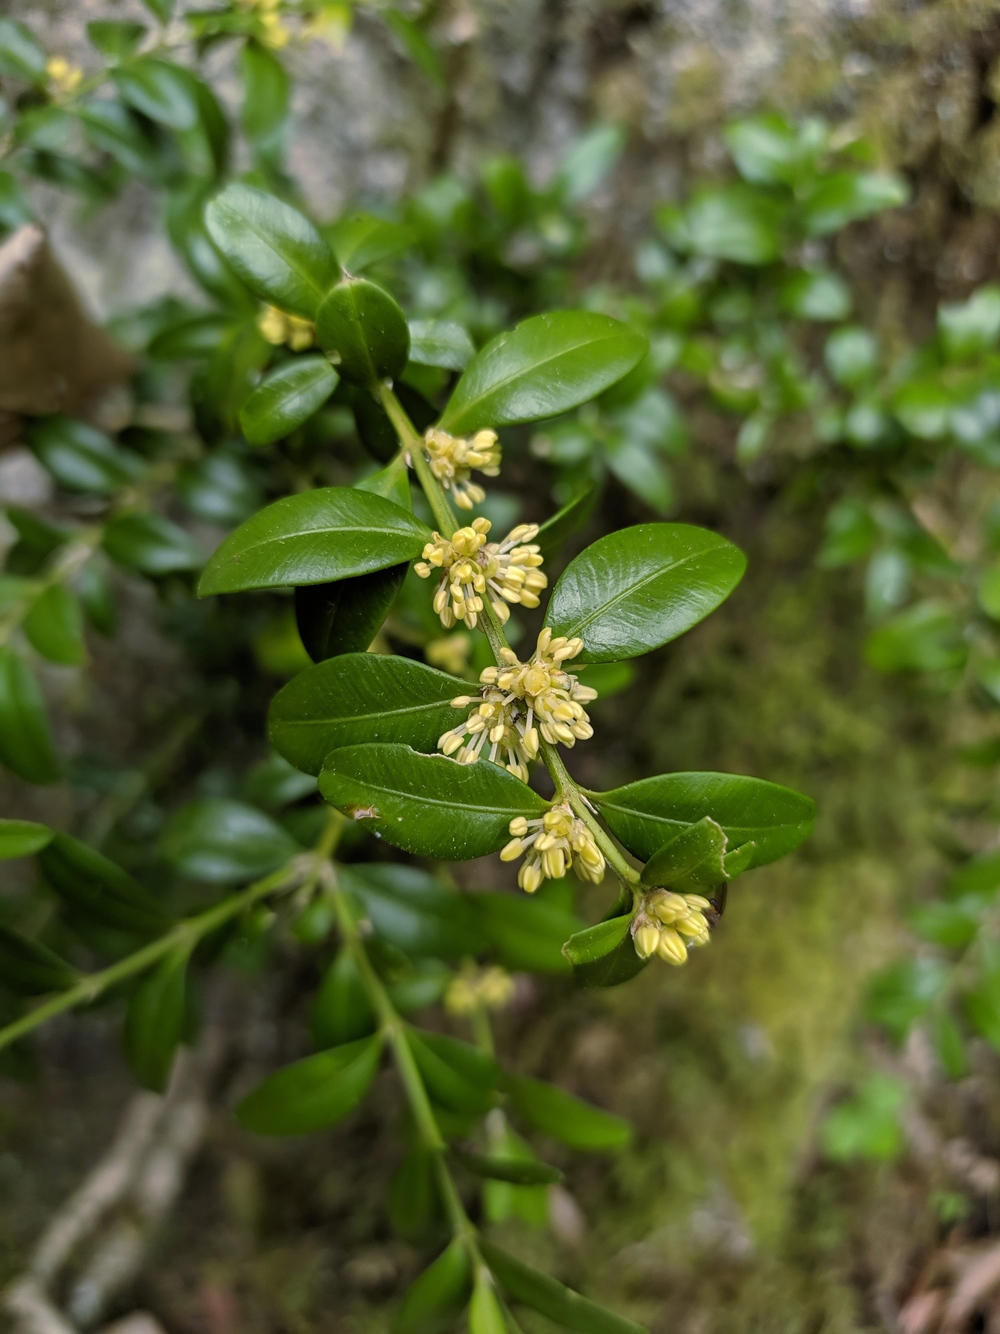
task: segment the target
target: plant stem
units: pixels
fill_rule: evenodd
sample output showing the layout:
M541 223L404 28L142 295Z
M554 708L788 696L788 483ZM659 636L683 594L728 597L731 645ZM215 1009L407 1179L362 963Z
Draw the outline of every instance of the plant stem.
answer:
M314 883L335 847L345 820L338 812L331 812L331 817L313 852L297 855L275 871L199 915L182 921L154 941L97 973L82 977L76 984L47 1001L0 1031L0 1051L51 1019L80 1005L91 1003L111 987L150 968L175 950L190 953L202 939L261 899Z
M637 884L640 878L639 872L627 862L617 846L601 825L585 801L582 791L570 774L556 746L543 740L541 744L541 754L556 785L557 796L567 801L577 816L586 823L609 863L626 884Z
M380 384L379 395L383 407L390 419L404 448L409 452L411 462L443 537L450 537L461 525L454 513L440 484L431 471L426 455L423 441L392 389L386 384Z

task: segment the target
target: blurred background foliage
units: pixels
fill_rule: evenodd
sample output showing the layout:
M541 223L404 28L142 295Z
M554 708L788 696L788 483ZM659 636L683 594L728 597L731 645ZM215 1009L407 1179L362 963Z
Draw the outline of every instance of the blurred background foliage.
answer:
M506 470L488 516L511 523L596 481L604 488L589 534L663 514L717 528L748 551L749 576L719 614L606 687L598 744L579 757L580 780L606 786L658 769L730 769L786 782L818 800L818 830L798 856L740 881L712 947L683 971L649 970L626 989L578 994L557 979L528 986L498 1023L498 1041L530 1069L604 1102L636 1124L636 1144L616 1159L566 1162L567 1184L503 1224L518 1245L655 1328L689 1331L936 1329L912 1315L940 1256L974 1253L995 1226L1000 970L995 940L1000 584L1000 290L998 280L1000 29L987 3L643 4L482 0L422 7L242 6L195 13L177 39L219 98L190 121L121 75L122 114L70 114L53 86L11 109L0 221L8 231L37 215L75 283L141 365L139 403L181 402L183 376L195 365L191 405L203 451L177 456L163 443L176 418L154 416L119 444L175 473L171 516L200 541L237 522L266 494L355 477L366 465L349 401L333 402L290 436L267 464L238 437L238 411L259 369L297 353L271 345L205 245L199 210L224 153L220 116L240 125L234 167L305 204L357 266L389 277L414 319L460 323L478 346L498 329L547 305L582 304L629 319L651 338L649 361L596 404L542 429L508 432ZM120 563L155 575L156 589L111 575L123 630L111 641L90 634L86 678L57 665L43 675L72 782L39 794L4 780L4 812L76 825L140 862L178 793L269 800L237 777L260 759L267 696L304 661L288 606L273 598L209 615L189 601L182 539L160 531L152 559L126 535ZM399 1160L391 1105L330 1136L291 1145L251 1141L218 1111L203 1160L140 1283L138 1299L174 1331L379 1329L417 1263L376 1205ZM48 1033L25 1082L0 1088L0 1279L14 1275L33 1237L107 1140L129 1085L101 1014L82 1028ZM57 517L49 479L76 458L35 432L0 458L0 486L9 505L7 573L29 575L52 545L30 516ZM251 941L244 960L251 1060L290 1049L310 985L290 948L265 982ZM119 37L84 28L87 20L152 21L142 7L51 4L10 7L51 53L92 69ZM31 52L8 53L4 86L32 85ZM411 365L409 390L434 397L443 372ZM440 666L469 660L462 641L437 644ZM470 866L467 884L492 887L497 868ZM197 689L181 646L210 683Z

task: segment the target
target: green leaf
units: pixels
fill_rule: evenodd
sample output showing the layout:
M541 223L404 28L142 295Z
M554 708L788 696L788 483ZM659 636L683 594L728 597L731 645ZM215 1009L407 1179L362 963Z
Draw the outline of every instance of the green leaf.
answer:
M456 1238L419 1277L407 1292L393 1322L392 1328L395 1334L440 1334L452 1325L467 1303L472 1285L471 1267L465 1238Z
M935 1052L948 1079L960 1079L967 1071L968 1065L963 1034L949 1010L942 1009L933 1016L932 1025L932 1035Z
M842 277L832 271L801 271L790 275L782 285L781 294L782 305L791 314L803 319L823 321L844 320L850 311L852 303L850 289Z
M905 1143L898 1112L906 1098L906 1087L900 1080L881 1073L873 1073L864 1080L854 1097L831 1110L821 1128L821 1137L826 1155L834 1161L846 1162L862 1159L890 1161L902 1153Z
M113 636L117 627L117 610L108 580L95 561L91 561L82 569L78 582L78 592L83 609L88 621L98 632L107 637Z
M234 800L219 798L208 798L191 802L175 814L167 824L160 841L160 853L184 874L196 879L223 884L239 884L264 875L277 868L302 849L281 826L256 808Z
M968 989L963 998L966 1018L976 1032L996 1049L1000 1049L1000 971L995 967L983 969L973 986Z
M461 714L450 706L450 699L467 692L470 684L411 659L394 656L356 653L338 656L300 673L276 695L270 707L268 730L271 743L290 763L309 773L319 773L326 755L335 749L360 743L393 740L423 751L433 751L441 734L456 723Z
M723 131L726 144L741 175L745 180L763 184L783 184L794 179L800 160L799 137L795 129L779 114L772 112L730 122Z
M407 1029L407 1039L431 1099L451 1111L476 1115L485 1114L493 1104L495 1090L500 1074L499 1067L494 1059L474 1046L454 1038L423 1030Z
M390 1180L386 1202L388 1217L394 1231L405 1240L416 1246L438 1243L449 1231L441 1200L434 1155L418 1145L412 1149L401 1162Z
M141 0L145 6L161 23L165 24L170 20L174 7L174 0Z
M337 386L339 378L324 356L295 357L268 373L246 400L239 412L239 419L246 439L253 445L266 445L288 435L315 414L324 404Z
M599 923L567 941L563 949L573 962L574 980L578 986L589 988L606 988L620 985L631 980L648 965L649 960L640 958L635 949L630 929L632 915L626 914Z
M375 1035L327 1050L289 1065L272 1075L241 1101L236 1110L236 1118L244 1128L262 1135L288 1135L305 1134L324 1129L343 1119L362 1101L373 1081L380 1061L382 1041L380 1035Z
M459 1165L476 1175L486 1179L502 1181L521 1186L529 1186L553 1184L563 1180L563 1173L556 1168L535 1159L520 1159L491 1157L452 1148L451 1156Z
M0 73L36 84L44 83L46 76L46 55L29 28L21 21L7 17L0 17Z
M912 1026L943 993L948 984L950 970L940 959L916 958L896 964L876 975L870 985L864 1011L868 1019L883 1026L897 1042L902 1042Z
M152 56L143 56L110 72L124 100L135 109L153 121L175 131L181 132L193 130L199 123L198 79L189 71L172 62Z
M504 1084L512 1106L521 1117L538 1130L571 1148L583 1151L613 1151L625 1148L632 1138L632 1129L628 1122L619 1117L600 1109L553 1085L527 1077L509 1076Z
M904 204L909 198L910 190L901 176L888 173L867 172L861 173L842 172L825 176L804 194L801 205L803 225L809 235L825 235L839 230L849 223Z
M707 816L670 840L650 858L643 870L641 880L643 886L668 888L680 893L700 893L711 892L728 879L724 863L727 837L722 828Z
M630 934L631 915L621 915L598 923L574 934L564 944L563 951L568 960L576 967L597 962L616 950Z
M60 414L33 420L25 432L26 441L42 465L68 490L108 495L134 481L143 469L142 461L118 448L107 436L90 425Z
M24 631L30 643L44 657L53 662L68 665L79 665L86 660L86 648L83 635L83 619L79 602L71 590L63 584L52 584L35 600L24 621Z
M381 18L402 44L407 56L436 89L442 93L447 92L447 80L440 56L421 26L407 14L397 9L390 7L381 11Z
M610 470L617 479L652 509L662 514L669 513L676 505L676 494L670 468L650 447L632 438L626 433L615 432L603 442L603 452Z
M97 20L86 23L87 36L92 45L103 54L113 59L123 59L129 56L141 42L148 31L146 24L121 20Z
M0 762L24 780L41 785L53 783L59 778L59 766L54 747L43 697L34 676L28 667L10 647L0 646Z
M874 631L865 643L865 660L877 670L888 673L900 671L942 672L959 670L967 659L967 649L962 637L962 629L952 607L945 602L931 599L911 606Z
M360 904L365 917L371 922L377 936L395 946L411 957L455 959L479 953L484 944L475 910L478 905L478 895L471 899L447 887L427 872L416 867L389 863L350 864L341 868L342 881Z
M498 335L473 358L456 386L439 424L442 430L465 436L483 428L553 417L594 398L629 372L647 352L647 340L628 326L607 316L584 311L558 311L529 318L511 332Z
M978 896L968 896L961 899L950 901L939 900L919 905L909 913L909 920L916 934L924 939L949 949L961 949L970 944L978 932L985 905Z
M595 485L591 485L577 495L541 526L535 540L544 558L549 561L573 534L585 527L594 512L600 495L600 489Z
M75 912L104 925L144 935L158 935L171 925L171 919L159 903L127 872L97 851L69 835L57 832L51 841L38 855L38 863L46 882Z
M567 960L563 953L563 942L579 928L580 923L574 915L558 905L537 897L517 894L479 892L470 897L470 902L482 921L484 934L492 951L503 966L512 970L555 974L568 971Z
M240 59L244 96L241 111L241 119L245 133L259 160L268 165L278 165L283 152L284 138L288 120L290 80L284 66L275 54L260 42L251 39L243 47Z
M342 950L325 973L310 1012L310 1029L315 1045L321 1048L338 1046L369 1035L376 1030L377 1021L353 959L347 950Z
M643 779L610 792L591 795L594 802L614 834L638 857L647 861L672 836L709 815L721 827L734 847L753 841L756 845L751 866L761 866L782 857L800 844L810 834L815 816L815 804L811 799L783 786L755 778L713 773L676 773Z
M144 1087L160 1094L165 1090L185 1027L187 951L170 954L137 985L129 1000L124 1023L123 1042L126 1059L133 1076Z
M469 1334L509 1334L506 1320L494 1289L493 1281L489 1275L481 1271L476 1276L468 1314L468 1326Z
M610 1312L578 1294L557 1281L533 1269L489 1243L480 1241L482 1254L492 1273L512 1298L545 1316L557 1324L581 1334L646 1334L643 1327Z
M406 563L351 579L295 589L295 607L296 621L303 644L313 661L318 663L335 656L365 651L375 638L403 585L409 567Z
M583 650L576 660L580 663L608 662L640 655L666 643L685 632L721 604L741 579L747 563L742 552L726 539L707 530L684 524L643 524L606 535L577 555L560 577L548 607L546 622L555 635L583 638Z
M136 113L115 98L93 97L80 104L77 113L86 138L98 150L107 153L128 172L156 183L162 182L170 170L172 160L147 122L143 122Z
M407 510L379 496L347 487L327 487L283 497L252 517L226 539L208 561L199 584L199 596L256 589L322 583L368 573L415 559L431 536L431 531Z
M313 319L325 294L339 276L338 267L324 239L309 220L291 206L264 192L243 184L231 184L207 206L205 218L210 236L240 277L261 298L305 318Z
M31 855L41 850L51 841L54 831L44 824L13 819L0 818L0 861L13 859Z
M954 398L935 376L910 380L898 391L893 400L893 408L896 418L909 433L921 439L940 439L948 433Z
M416 237L409 227L365 213L354 213L339 219L325 228L325 233L336 256L344 270L356 274L409 248L415 243Z
M466 329L457 323L435 319L411 320L408 325L410 338L409 363L458 371L464 370L475 354L475 347Z
M197 517L213 523L227 525L238 523L259 507L259 491L255 481L235 451L217 450L179 467L175 485L176 494L190 512Z
M66 989L78 982L79 976L72 967L47 947L0 924L0 985L21 995L41 995Z
M412 509L412 499L409 482L407 465L400 455L386 467L376 472L368 474L355 483L356 489L364 490L382 496L407 509Z
M390 294L367 279L346 277L325 296L317 314L317 338L324 351L339 354L338 370L346 380L372 388L385 378L395 379L405 367L409 353L410 335L403 312Z
M0 171L0 231L12 231L25 224L34 220L35 214L26 195L17 181L9 172Z
M132 511L115 516L106 526L103 541L104 548L116 562L128 568L132 568L152 577L156 577L200 568L204 562L204 555L197 543L186 531L162 515L151 511Z
M938 325L945 354L949 360L957 361L984 353L994 346L1000 336L1000 287L988 285L981 288L963 303L942 305L938 311Z
M859 326L851 326L834 331L826 343L824 354L828 370L837 383L848 388L857 388L873 380L878 370L878 345L873 335L867 330Z
M782 246L781 225L783 218L781 206L769 196L749 186L735 185L725 187L704 189L696 193L686 209L685 224L690 246L697 254L754 266L770 263L780 256Z
M506 770L488 762L464 765L440 755L420 755L404 745L381 743L340 748L327 757L320 779L320 791L327 801L364 823L368 831L415 855L443 859L469 859L499 850L508 839L508 823L518 815L537 819L549 804Z
M553 189L570 205L580 204L594 192L609 173L620 155L625 142L625 134L619 126L611 124L599 124L580 137L570 146L558 168L553 183Z

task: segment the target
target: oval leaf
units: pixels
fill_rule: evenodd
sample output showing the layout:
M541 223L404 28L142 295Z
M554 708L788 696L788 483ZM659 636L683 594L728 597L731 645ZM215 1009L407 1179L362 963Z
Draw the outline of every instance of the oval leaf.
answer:
M299 588L295 592L295 610L296 622L303 644L313 661L318 663L335 656L365 651L377 634L400 591L409 567L406 563L351 579Z
M468 859L498 851L509 838L508 825L515 816L539 817L549 805L525 784L501 767L487 762L463 765L440 755L420 755L404 745L372 744L340 748L327 757L320 779L320 791L328 802L364 823L372 833L414 855L446 859Z
M317 1054L294 1063L273 1074L245 1098L236 1109L237 1120L246 1129L262 1135L290 1135L310 1133L330 1126L343 1119L362 1101L374 1078L381 1054L381 1037L377 1034Z
M458 371L463 371L475 354L475 347L468 332L462 325L444 320L429 319L409 321L410 344L409 361L414 364Z
M53 662L66 665L79 665L86 660L86 649L83 636L83 618L79 600L64 584L57 583L49 586L34 602L24 621L24 632L32 646L43 656Z
M39 866L48 885L76 912L101 924L140 934L159 934L171 925L171 919L157 901L128 873L100 853L68 835L57 832L50 843L38 855Z
M286 759L305 772L318 774L325 758L332 750L360 743L391 740L425 751L433 751L441 734L456 723L461 714L450 706L450 700L468 691L469 683L411 659L395 656L357 653L342 655L301 672L277 694L271 704L268 729L271 742Z
M287 496L262 509L227 538L208 561L198 587L199 596L254 589L322 583L368 573L415 559L431 536L430 530L408 511L381 496L347 487L329 487Z
M294 208L275 197L253 187L232 183L208 205L205 218L210 236L237 273L257 295L283 309L309 319L313 319L323 298L340 273L327 244L311 222Z
M192 802L174 815L161 837L160 848L162 855L187 876L216 883L235 884L254 879L275 869L301 850L293 838L271 818L253 807L234 800L215 798Z
M34 854L46 846L54 835L54 831L44 824L13 819L0 819L0 861L23 857Z
M119 564L139 571L151 577L159 577L200 568L204 562L203 552L191 536L171 520L154 512L136 511L116 516L106 525L103 542L106 551Z
M563 1179L563 1173L556 1168L533 1159L493 1158L453 1148L450 1154L458 1164L478 1176L488 1179L503 1181L522 1186L544 1185L557 1183Z
M327 970L310 1012L310 1030L316 1047L334 1047L354 1041L373 1033L377 1026L377 1020L353 959L347 950L343 950Z
M563 945L563 952L574 966L592 963L607 956L619 946L629 933L631 917L626 915L602 921L571 936Z
M156 1092L163 1092L169 1079L177 1048L181 1040L185 1025L187 953L170 955L154 970L142 979L131 995L126 1013L123 1034L123 1042L127 1063L135 1079L144 1087Z
M509 1077L504 1084L512 1105L521 1117L537 1129L571 1148L587 1151L604 1151L622 1149L632 1138L632 1127L623 1119L596 1107L553 1085L528 1077Z
M811 832L815 816L815 802L798 792L764 780L718 773L676 773L644 779L592 798L611 830L632 853L644 860L651 858L670 838L709 815L721 827L734 847L753 841L755 845L749 866L760 866L776 860L798 846Z
M59 778L59 769L43 698L36 680L28 667L10 647L0 647L0 762L24 780L41 785L53 783Z
M650 858L643 870L641 879L642 885L669 888L681 893L702 893L714 890L728 879L724 861L727 838L722 828L709 817L705 817L669 841Z
M589 546L571 562L558 581L545 616L555 635L582 638L584 647L577 660L580 664L607 662L634 657L665 644L692 627L722 603L741 579L747 562L742 552L725 538L691 524L643 524L612 533Z
M389 863L344 865L340 873L344 884L360 904L365 917L371 922L377 936L413 957L455 959L479 953L484 944L474 910L478 903L448 887L429 873L416 867Z
M338 383L338 376L324 356L304 356L290 360L268 374L251 394L240 409L239 418L246 440L255 445L269 444L289 434L315 414L332 394Z
M621 322L604 315L580 311L562 311L530 317L511 332L497 336L473 358L458 383L442 417L441 429L463 436L484 428L553 417L591 399L627 374L647 352L647 339Z
M480 1115L488 1111L494 1102L494 1092L499 1076L499 1067L494 1059L476 1047L449 1036L421 1030L409 1029L406 1036L431 1099L453 1112Z
M454 1239L446 1249L413 1284L406 1294L393 1323L394 1334L438 1334L452 1326L467 1303L472 1285L471 1265L465 1238Z
M551 1278L538 1272L491 1244L481 1241L480 1246L484 1258L491 1271L511 1297L545 1316L557 1324L581 1334L647 1334L643 1327L602 1308Z
M80 979L72 967L47 947L0 924L0 984L17 993L27 995L39 995L68 988Z
M373 388L381 379L398 377L406 365L410 348L410 335L403 312L391 295L378 285L362 278L345 278L324 298L317 315L317 338L324 350L339 354L338 368L344 379Z

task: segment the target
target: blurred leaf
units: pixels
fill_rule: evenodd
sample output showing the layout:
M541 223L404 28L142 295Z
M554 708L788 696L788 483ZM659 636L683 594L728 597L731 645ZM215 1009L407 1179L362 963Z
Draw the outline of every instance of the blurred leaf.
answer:
M476 1275L468 1316L468 1324L469 1334L508 1334L507 1322L495 1292L491 1275L480 1270Z
M782 304L789 314L805 319L821 321L834 321L844 319L850 312L852 301L849 287L839 274L828 271L804 271L789 275L782 286L781 293Z
M499 1077L499 1068L493 1058L467 1043L444 1035L422 1030L408 1029L407 1039L424 1082L433 1101L452 1111L460 1113L483 1114L493 1105L495 1088Z
M380 11L381 18L399 40L406 54L418 69L439 92L444 93L448 87L441 58L423 29L413 18L397 9L390 7Z
M364 213L352 213L330 224L325 230L331 246L341 266L352 275L405 251L416 242L415 234L406 226Z
M282 63L273 52L256 40L248 40L241 51L240 64L244 95L241 113L243 128L259 161L275 168L281 161L289 112L290 88L289 77Z
M104 530L103 547L117 563L154 577L198 569L204 564L204 555L195 540L183 529L163 516L151 511L133 511L120 514L110 520Z
M467 1303L472 1285L471 1266L464 1238L456 1238L418 1278L407 1292L397 1313L392 1327L394 1334L440 1334L454 1323Z
M509 970L539 973L560 973L568 971L568 962L562 951L563 943L579 929L580 923L574 914L536 897L499 893L477 893L469 896L469 901L482 922L485 937L500 963Z
M882 1025L898 1043L903 1040L914 1023L942 993L947 984L949 970L940 960L920 958L903 961L884 970L872 980L866 1005L866 1014L872 1022Z
M697 254L754 266L770 263L779 257L782 249L781 225L783 216L781 206L769 196L749 186L735 185L723 187L709 187L696 192L686 209L685 224L690 246Z
M875 1072L865 1079L853 1098L840 1104L829 1113L822 1125L821 1136L826 1155L835 1162L848 1162L860 1159L890 1161L899 1156L904 1147L904 1138L898 1115L906 1097L906 1089L900 1080Z
M448 1225L440 1197L437 1178L437 1166L434 1155L421 1147L414 1147L406 1156L395 1171L389 1184L387 1199L387 1212L394 1231L406 1241L418 1246L426 1245L447 1235Z
M26 24L11 17L0 17L0 73L35 84L44 83L46 75L46 54Z
M287 1066L273 1074L242 1100L236 1109L237 1120L244 1128L262 1135L290 1135L305 1134L324 1129L343 1119L363 1100L374 1079L381 1056L382 1038L376 1034L357 1041L323 1051Z
M878 365L878 346L874 336L867 330L857 326L851 326L834 331L827 341L824 354L828 370L837 383L849 388L855 388L872 380L876 376Z
M416 364L458 371L463 371L475 354L475 348L466 329L457 323L434 319L411 320L408 325L410 337L409 361Z
M978 289L966 302L940 305L938 312L938 325L945 354L949 360L961 360L988 351L1000 337L1000 287L988 285Z
M625 135L621 128L612 124L601 124L594 127L575 141L565 154L557 170L553 183L554 190L570 205L578 205L594 193L614 166L624 146Z
M632 1137L632 1129L628 1122L617 1116L598 1108L551 1084L525 1077L508 1076L503 1083L512 1107L521 1117L536 1129L573 1149L590 1152L619 1150L627 1146Z
M909 188L901 176L888 173L864 172L860 173L842 172L825 176L804 193L801 204L803 225L807 234L814 236L830 234L852 222L907 203L910 195Z
M185 1026L187 952L170 954L153 970L140 980L129 1000L125 1018L123 1037L126 1060L133 1075L143 1087L159 1093L165 1091Z
M478 953L483 947L483 935L477 915L478 895L470 899L448 888L428 872L413 866L385 863L355 864L341 868L342 882L360 903L366 918L370 920L377 936L389 942L411 957L457 959Z
M0 985L16 993L26 995L41 995L70 988L79 980L79 976L72 967L47 947L0 924ZM4 837L2 820L0 824L0 848Z
M239 419L246 439L253 445L267 445L289 434L319 411L337 386L339 378L325 356L297 356L270 371L245 401L239 412Z
M41 785L55 783L59 776L59 765L52 738L44 700L34 675L13 649L0 645L0 762L25 781Z
M0 817L0 861L13 859L31 855L45 847L52 839L54 831L44 824Z
M587 524L594 512L600 495L599 490L594 484L579 493L541 526L535 540L546 560L558 552L569 538Z
M86 648L83 635L83 619L79 602L74 593L63 584L55 583L46 588L34 602L24 621L24 632L32 646L44 657L53 662L66 665L81 665L86 659Z
M645 1334L644 1328L597 1305L551 1278L536 1271L489 1243L481 1242L481 1248L484 1259L501 1285L513 1299L540 1313L557 1324L581 1334Z
M68 490L108 495L134 481L143 470L142 460L120 449L104 434L88 424L60 414L33 419L25 434L26 441L40 462L55 478L57 482Z
M49 844L38 853L38 863L46 882L57 895L86 920L140 935L159 935L171 925L171 919L159 903L127 872L102 854L71 836L57 832Z
M961 638L961 628L951 607L940 600L927 600L906 609L884 625L872 632L865 645L865 657L869 665L882 672L911 671L941 672L957 670L964 665L968 652Z
M367 1036L377 1028L377 1021L354 962L347 949L341 951L325 973L310 1012L310 1029L315 1045L320 1048L337 1046Z
M148 31L146 24L122 20L95 20L87 23L86 28L87 36L92 45L103 54L113 59L123 59L129 56L141 42Z
M160 839L160 853L184 874L193 878L223 884L237 884L258 878L277 868L302 849L273 819L253 807L230 799L208 798L192 802L180 809L169 821Z

